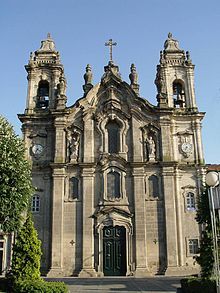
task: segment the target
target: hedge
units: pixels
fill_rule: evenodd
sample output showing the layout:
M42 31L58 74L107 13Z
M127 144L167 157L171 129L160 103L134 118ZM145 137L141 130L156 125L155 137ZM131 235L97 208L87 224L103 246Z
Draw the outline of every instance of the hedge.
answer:
M25 280L23 281L19 281L14 283L13 286L13 292L15 293L19 292L20 293L68 293L68 290L66 285L62 282L49 282L42 280L35 280L33 281L29 280Z
M210 279L192 278L186 278L180 280L181 283L182 293L216 293L216 283L214 279Z

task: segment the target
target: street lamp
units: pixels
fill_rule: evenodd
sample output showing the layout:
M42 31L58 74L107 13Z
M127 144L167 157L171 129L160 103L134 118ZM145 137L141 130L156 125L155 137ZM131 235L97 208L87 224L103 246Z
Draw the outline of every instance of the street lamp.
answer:
M213 243L214 266L214 271L216 279L216 285L217 293L220 293L220 284L219 265L218 244L218 237L216 223L216 218L215 209L220 210L219 199L219 193L217 189L217 186L219 186L220 180L220 173L218 173L213 171L206 174L206 183L209 187L208 190L209 206L211 218L212 231Z

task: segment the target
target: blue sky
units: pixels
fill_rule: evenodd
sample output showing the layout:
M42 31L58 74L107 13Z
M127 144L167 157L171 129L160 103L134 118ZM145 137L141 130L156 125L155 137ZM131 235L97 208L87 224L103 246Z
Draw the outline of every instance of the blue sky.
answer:
M203 125L203 141L206 163L220 163L220 136L219 131L220 117L220 1L178 0L110 0L65 0L61 1L51 0L18 0L2 0L0 6L0 23L1 43L0 47L1 65L1 96L0 113L9 119L15 130L20 135L20 123L17 118L17 113L23 113L25 108L27 87L26 73L24 67L28 62L30 52L37 50L40 46L40 42L50 32L60 53L68 84L68 104L71 105L74 101L82 96L83 75L85 71L86 64L91 64L95 83L99 82L103 72L103 67L108 63L108 50L104 45L105 41L112 37L118 44L113 53L113 58L119 67L123 80L128 81L130 64L135 63L139 75L140 95L156 105L156 89L154 82L160 52L169 31L173 32L173 37L178 39L181 48L190 51L192 60L195 65L195 85L196 97L199 110L206 113Z

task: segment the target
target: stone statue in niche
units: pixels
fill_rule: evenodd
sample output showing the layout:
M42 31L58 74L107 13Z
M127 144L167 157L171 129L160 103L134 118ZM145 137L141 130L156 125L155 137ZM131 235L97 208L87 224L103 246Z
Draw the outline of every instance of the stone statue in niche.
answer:
M156 157L156 149L155 142L152 136L150 136L146 138L146 142L147 158L149 162L151 162L155 161Z
M77 162L79 154L79 133L75 131L73 132L68 132L67 137L67 157L70 162Z

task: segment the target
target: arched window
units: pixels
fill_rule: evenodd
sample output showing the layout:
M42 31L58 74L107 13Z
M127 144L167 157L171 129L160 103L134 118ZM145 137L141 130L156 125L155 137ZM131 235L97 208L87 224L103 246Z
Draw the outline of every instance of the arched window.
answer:
M39 83L38 87L37 98L36 106L37 108L46 109L48 107L49 103L49 82L45 80L41 80Z
M159 188L158 177L154 175L151 175L148 180L149 192L149 196L157 198L158 196L159 198Z
M69 197L72 199L78 199L79 197L79 179L77 177L73 177L71 178L70 179L70 190Z
M187 210L194 210L196 209L195 202L195 197L194 193L190 192L188 192L186 196L186 206Z
M120 149L120 128L117 122L113 121L109 121L107 125L106 124L106 128L108 132L108 152L111 153L118 153Z
M32 212L39 212L40 210L40 196L36 195L35 194L32 198L32 202L31 207Z
M179 107L182 108L185 102L185 96L184 89L182 85L179 81L175 81L173 84L173 95L174 105L175 107Z
M120 198L120 193L121 195L120 188L120 174L118 172L112 171L107 174L107 197L110 198Z

